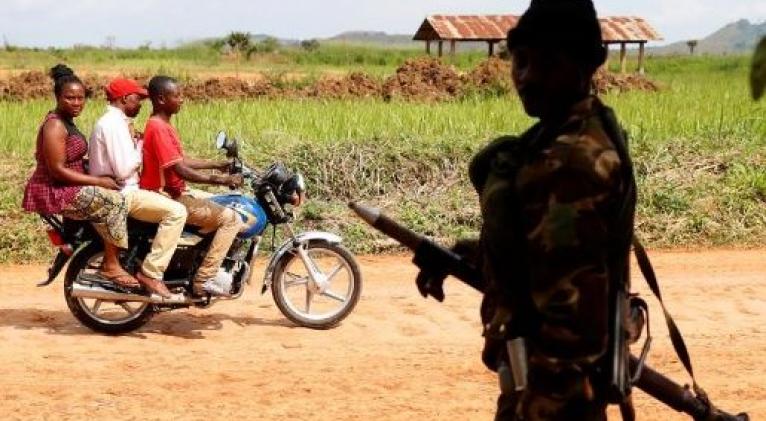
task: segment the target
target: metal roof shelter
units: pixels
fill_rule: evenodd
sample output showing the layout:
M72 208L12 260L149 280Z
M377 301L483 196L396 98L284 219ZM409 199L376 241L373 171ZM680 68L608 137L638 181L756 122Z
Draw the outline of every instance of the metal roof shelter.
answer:
M454 56L457 42L488 42L488 51L491 56L494 52L494 45L505 40L508 31L517 24L519 16L511 15L429 15L423 22L413 38L418 41L425 41L427 54L431 54L431 41L437 42L439 56L443 56L443 42L450 41L450 54ZM603 38L606 45L617 44L621 46L620 55L621 71L625 72L626 44L639 44L639 58L638 71L643 73L644 48L647 41L663 40L661 35L652 28L642 17L629 17L613 16L600 18Z

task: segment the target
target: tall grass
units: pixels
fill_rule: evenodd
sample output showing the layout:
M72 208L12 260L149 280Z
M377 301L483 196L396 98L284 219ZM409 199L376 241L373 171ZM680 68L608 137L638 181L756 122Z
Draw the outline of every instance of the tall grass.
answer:
M324 72L345 72L349 70L359 70L376 75L389 74L406 60L424 55L424 51L418 48L372 48L360 45L329 43L321 46L318 50L309 52L294 46L284 46L273 52L255 54L249 59L236 62L233 57L227 56L203 44L197 44L171 49L110 49L92 47L35 49L24 49L0 50L0 70L44 70L59 62L67 63L76 70L136 73L170 73L174 74L256 72L314 74ZM486 53L479 51L464 51L453 57L444 58L461 70L471 68L486 57Z
M497 98L470 98L454 102L431 104L365 100L343 101L294 100L224 101L186 104L175 121L190 154L213 158L212 136L222 128L242 141L244 157L259 167L279 158L307 175L312 200L304 210L305 225L341 232L356 250L374 250L381 239L349 215L343 204L352 197L380 205L424 233L446 239L475 233L480 223L474 195L465 176L468 159L491 138L505 133L518 133L531 123L514 97ZM677 246L735 244L762 244L766 239L766 104L751 102L746 89L747 58L652 59L652 77L664 85L659 93L632 92L605 96L604 100L613 107L630 134L630 145L635 161L640 193L637 230L653 246ZM22 214L18 209L24 177L31 167L36 126L52 102L39 100L28 102L0 102L0 153L8 158L0 163L0 260L38 258L46 247L34 225L34 217ZM102 110L103 104L90 103L78 124L86 133ZM145 108L138 120L141 126L149 110Z

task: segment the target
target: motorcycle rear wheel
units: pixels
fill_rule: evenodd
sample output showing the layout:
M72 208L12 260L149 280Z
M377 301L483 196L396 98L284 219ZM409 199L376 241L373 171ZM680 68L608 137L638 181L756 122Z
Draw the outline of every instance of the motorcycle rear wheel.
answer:
M124 334L135 330L141 327L151 320L155 313L153 305L148 303L128 302L120 302L76 297L72 297L72 288L74 283L78 282L78 277L84 273L93 273L97 271L103 258L103 249L100 244L92 243L76 255L70 263L64 278L64 294L67 305L73 315L84 325L97 332L109 334Z
M317 329L327 329L335 326L348 316L355 307L361 295L362 283L361 271L352 254L343 246L322 241L311 241L307 246L308 255L320 271L329 278L330 286L323 292L312 291L306 267L300 257L295 253L286 253L274 273L272 285L272 295L279 310L290 320L299 326Z

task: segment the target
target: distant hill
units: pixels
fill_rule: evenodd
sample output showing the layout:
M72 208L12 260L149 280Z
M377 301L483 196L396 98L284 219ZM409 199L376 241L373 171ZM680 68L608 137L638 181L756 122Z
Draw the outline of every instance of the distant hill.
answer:
M412 40L413 35L401 34L390 34L380 31L347 31L329 38L322 39L321 41L332 43L342 43L366 45L386 46L393 47L416 47L421 44Z
M421 49L425 47L422 41L412 41L413 35L409 34L391 34L381 31L348 31L328 38L317 38L320 44L364 46L382 48L406 48ZM298 46L302 40L294 39L276 38L267 34L251 34L250 39L253 44L262 41L267 38L275 38L280 45L287 46ZM457 51L476 50L483 50L487 48L485 43L459 43ZM188 42L182 46L195 46L213 43L217 38L207 38Z
M698 44L695 48L695 54L730 54L752 52L759 39L766 35L766 22L758 24L752 24L747 19L743 19L727 25L706 37L698 40ZM664 46L651 49L651 52L655 54L689 54L689 48L686 41L681 41Z
M413 41L414 34L390 34L380 31L347 31L329 38L321 39L319 42L333 44L346 44L388 48L412 48L421 49L425 47L423 41ZM458 43L457 51L478 50L484 50L488 47L482 42L471 42L469 43ZM445 44L445 52L447 47Z

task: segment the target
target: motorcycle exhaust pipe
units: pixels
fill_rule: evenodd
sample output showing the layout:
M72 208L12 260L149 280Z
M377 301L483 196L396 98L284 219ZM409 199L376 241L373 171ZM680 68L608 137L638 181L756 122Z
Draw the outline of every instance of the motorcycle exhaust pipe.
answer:
M87 286L75 283L72 286L71 297L94 299L109 301L121 301L138 302L156 304L191 304L191 301L186 297L179 294L174 294L174 298L166 299L156 294L146 295L126 293L109 290L98 286Z

